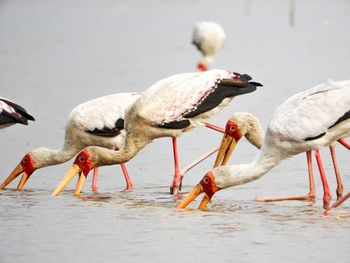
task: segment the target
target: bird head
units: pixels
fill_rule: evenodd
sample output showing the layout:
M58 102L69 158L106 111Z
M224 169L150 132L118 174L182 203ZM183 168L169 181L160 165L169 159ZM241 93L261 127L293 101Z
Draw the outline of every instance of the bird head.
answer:
M56 188L52 195L58 195L74 177L75 175L79 175L79 177L77 185L75 191L75 195L79 195L86 179L89 173L95 166L91 159L91 155L88 148L86 148L78 154L72 166L66 173L64 177Z
M225 187L220 183L222 180L216 177L222 177L223 173L220 172L221 167L224 167L233 151L237 143L242 136L238 127L237 122L228 120L226 127L224 135L220 145L217 157L215 163L214 167L218 167L209 172L205 174L201 181L197 184L189 194L176 208L185 208L198 196L204 192L204 196L198 208L199 210L205 210L207 205L215 193Z
M205 210L207 205L211 199L214 194L218 191L222 189L216 185L214 176L212 172L208 172L202 179L193 189L188 195L177 207L178 208L185 208L198 196L204 192L204 196L198 208L198 209L203 210Z
M9 184L16 178L21 174L23 173L22 177L17 187L18 190L22 190L25 184L28 180L32 174L37 168L35 164L34 159L30 153L28 153L23 157L21 161L16 167L10 174L4 182L0 185L0 189L4 188Z
M225 129L225 130L219 149L215 162L214 167L217 167L222 165L226 165L236 145L241 138L242 136L241 130L239 125L238 125L236 120L230 119L227 123Z

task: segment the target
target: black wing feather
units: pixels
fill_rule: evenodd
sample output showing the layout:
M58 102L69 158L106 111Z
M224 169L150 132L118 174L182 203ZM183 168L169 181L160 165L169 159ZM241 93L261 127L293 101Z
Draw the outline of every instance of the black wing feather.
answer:
M35 120L33 116L32 116L22 107L15 103L5 99L1 98L1 100L8 104L10 106L17 112L22 115L22 116L28 120L32 120L33 121Z
M93 130L86 130L86 132L97 136L106 137L115 137L119 135L124 128L124 119L120 118L115 122L115 126L112 128L105 127L101 129L97 129L97 128Z
M217 84L217 88L206 98L204 100L195 110L184 115L185 118L192 118L203 113L215 108L226 98L234 97L240 95L241 95L255 91L257 86L262 86L262 84L255 82L247 82L252 78L248 75L245 74L240 76L239 80L241 80L241 83L236 80L226 79Z
M350 111L347 112L341 117L332 125L327 129L329 129L344 121L348 119L350 119ZM322 133L318 135L313 137L309 137L305 138L305 141L315 140L320 138L324 136L327 133L325 132L323 133Z

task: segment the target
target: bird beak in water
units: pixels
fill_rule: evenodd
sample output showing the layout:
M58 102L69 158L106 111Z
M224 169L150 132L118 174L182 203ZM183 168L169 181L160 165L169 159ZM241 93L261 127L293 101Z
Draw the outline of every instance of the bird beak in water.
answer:
M204 193L204 196L198 208L201 210L205 210L207 205L215 193L221 189L214 183L215 179L213 174L214 173L210 172L205 175L201 181L190 193L176 208L186 208L196 197L202 193ZM238 141L241 137L239 130L235 122L228 121L225 129L225 133L223 137L215 163L214 168L226 164L234 149Z
M29 175L25 172L23 172L23 174L19 183L17 187L18 190L22 190L25 184L29 178Z
M17 165L17 166L6 179L0 186L0 189L2 189L6 187L9 184L22 173L23 173L23 175L19 184L18 185L17 189L20 190L22 189L26 181L28 180L29 176L24 170L22 165L20 164Z
M238 141L241 137L241 135L238 128L236 123L234 122L228 121L226 125L225 132L225 133L221 142L216 160L215 161L214 167L217 167L222 165L226 165Z
M78 165L74 164L67 172L64 177L56 188L52 194L53 195L57 195L61 192L63 191L63 190L67 185L74 177L75 175L79 174L79 178L76 186L74 194L77 195L79 195L86 179L86 177L82 171L82 170Z
M205 210L207 205L215 193L221 189L215 184L214 180L214 176L212 172L208 172L203 178L199 184L193 188L193 189L189 194L177 207L178 208L185 208L198 196L202 193L204 193L204 196L198 208L198 209L203 210Z

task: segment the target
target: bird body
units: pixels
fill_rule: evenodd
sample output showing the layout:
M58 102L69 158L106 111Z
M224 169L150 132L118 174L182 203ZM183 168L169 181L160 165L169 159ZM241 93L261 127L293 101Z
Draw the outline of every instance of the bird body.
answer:
M169 77L158 82L153 85L143 93L141 97L126 111L125 126L127 136L125 146L123 150L114 152L100 147L88 147L77 156L75 163L83 172L86 177L89 170L95 167L106 165L111 165L126 162L135 156L140 150L154 139L162 137L178 137L182 133L202 124L211 116L225 105L235 96L255 91L257 86L261 86L261 84L251 81L249 76L223 70L210 70L212 71L179 74ZM58 194L65 186L69 182L65 181L56 188L54 194ZM76 173L76 168L72 172L71 179Z
M269 123L261 150L251 163L238 165L216 167L204 177L199 185L204 189L210 189L210 193L206 195L199 208L204 209L209 200L216 191L233 186L247 183L256 180L264 175L283 160L291 156L304 152L315 150L323 184L325 189L326 201L324 195L324 208L328 208L330 196L322 165L318 154L318 150L350 135L350 80L344 81L329 81L303 92L296 94L287 100L277 108ZM186 206L195 198L191 193L178 207L182 208ZM200 192L197 187L196 197Z
M202 53L202 57L198 64L198 70L203 71L207 70L209 66L213 61L216 55L222 46L224 41L226 37L225 33L222 27L218 24L214 22L208 21L202 21L195 24L193 31L192 38L192 42L198 49Z
M5 187L20 174L24 172L22 179L17 188L21 190L32 173L37 169L66 162L72 158L80 151L84 148L91 145L96 145L110 149L120 149L124 147L125 136L124 123L125 112L126 108L134 102L140 95L136 93L120 93L97 98L76 106L70 113L66 124L64 142L62 149L50 149L45 147L41 147L33 150L24 156L20 163L14 170L0 187L0 189Z
M227 188L231 183L240 184L255 180L265 174L282 160L302 152L324 148L339 139L350 136L350 81L328 81L309 90L297 94L293 96L277 108L269 123L261 150L252 163L244 165L234 166L225 166L214 169L213 173L224 174L227 176L215 177L215 181L218 187L223 188Z
M299 93L293 96L280 106L276 110L270 121L266 134L267 139L271 144L278 145L278 147L283 147L283 152L292 155L308 150L317 149L327 146L331 143L340 138L349 136L348 124L350 113L350 81L328 81L304 92Z
M18 123L25 125L28 125L28 120L35 121L34 117L29 114L24 108L15 103L8 100L4 98L0 97L0 128L4 128L15 124Z

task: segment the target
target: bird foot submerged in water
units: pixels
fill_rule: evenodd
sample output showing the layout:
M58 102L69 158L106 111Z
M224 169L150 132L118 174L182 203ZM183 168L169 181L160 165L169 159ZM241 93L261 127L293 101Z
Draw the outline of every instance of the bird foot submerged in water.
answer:
M331 208L335 208L342 204L343 202L350 198L350 192L340 198L335 202L334 203L331 207Z
M175 195L179 194L179 191L180 193L182 186L182 184L183 174L180 178L180 182L177 182L173 181L172 185L170 187L170 194Z

